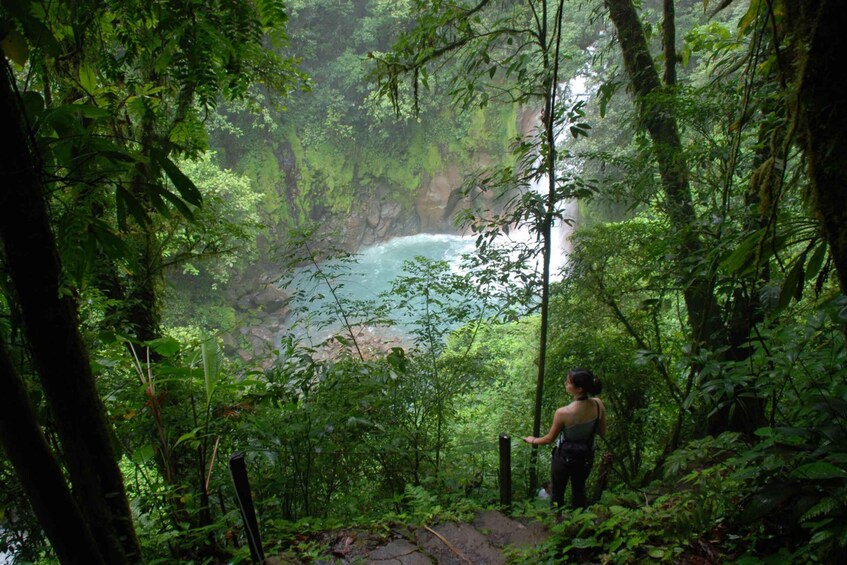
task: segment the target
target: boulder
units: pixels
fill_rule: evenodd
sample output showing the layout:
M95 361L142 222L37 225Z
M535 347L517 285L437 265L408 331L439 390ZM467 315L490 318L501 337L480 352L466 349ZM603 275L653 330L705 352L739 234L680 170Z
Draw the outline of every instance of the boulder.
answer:
M457 167L451 166L447 171L432 177L418 195L415 201L415 210L420 220L420 231L434 233L452 230L450 218L445 216L445 212L452 193L462 185L461 176Z
M286 306L290 297L288 293L273 284L267 284L252 296L251 302L254 307L261 308L266 312L277 312Z

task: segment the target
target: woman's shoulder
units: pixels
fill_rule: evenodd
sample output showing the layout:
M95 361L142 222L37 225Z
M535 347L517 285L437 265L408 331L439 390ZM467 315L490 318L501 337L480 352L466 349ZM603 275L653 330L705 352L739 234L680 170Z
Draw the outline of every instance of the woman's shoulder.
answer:
M605 414L606 408L601 398L597 397L592 397L593 399L597 404L602 414Z
M555 418L560 419L568 419L572 414L572 404L568 404L570 405L563 406L557 409L555 413Z
M576 404L572 402L573 403L558 408L555 414L556 418L560 419L563 423L568 424L572 423L576 410Z

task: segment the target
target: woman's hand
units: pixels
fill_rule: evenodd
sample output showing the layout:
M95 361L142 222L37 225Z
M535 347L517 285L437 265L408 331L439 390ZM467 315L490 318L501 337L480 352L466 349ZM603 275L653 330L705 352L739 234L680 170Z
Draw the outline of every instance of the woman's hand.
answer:
M533 436L528 436L523 438L523 441L530 444L535 445L535 439L537 439Z

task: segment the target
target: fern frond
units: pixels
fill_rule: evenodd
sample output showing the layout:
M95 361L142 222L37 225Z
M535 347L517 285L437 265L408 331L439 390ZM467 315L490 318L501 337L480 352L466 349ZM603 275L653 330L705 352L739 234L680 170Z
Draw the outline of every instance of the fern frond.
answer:
M801 524L804 524L809 521L824 516L830 515L835 510L842 506L835 498L827 497L820 501L807 511L803 515L800 520Z

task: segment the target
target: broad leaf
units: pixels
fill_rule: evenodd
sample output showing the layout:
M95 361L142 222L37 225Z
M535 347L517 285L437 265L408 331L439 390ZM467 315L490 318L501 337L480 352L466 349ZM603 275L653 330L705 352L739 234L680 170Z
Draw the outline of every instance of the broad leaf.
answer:
M828 462L824 461L819 461L800 466L791 473L791 476L798 478L805 479L820 480L841 478L839 479L847 478L847 471Z

